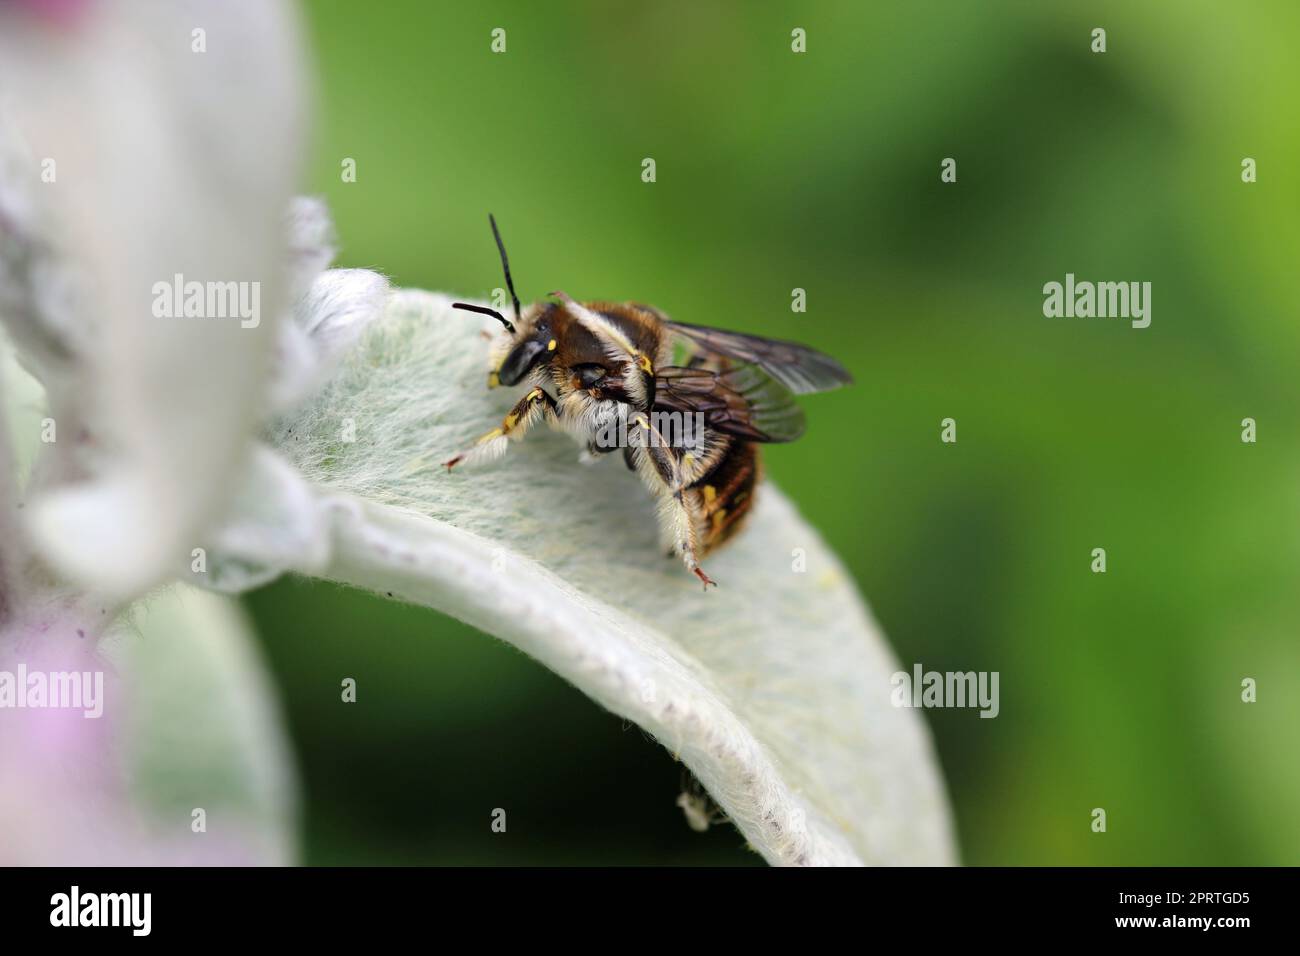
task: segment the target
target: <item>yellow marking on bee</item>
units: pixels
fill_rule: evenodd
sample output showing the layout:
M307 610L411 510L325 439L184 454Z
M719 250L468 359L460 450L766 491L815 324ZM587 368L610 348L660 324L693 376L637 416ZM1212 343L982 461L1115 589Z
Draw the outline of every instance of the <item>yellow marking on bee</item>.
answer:
M727 509L721 508L711 516L713 530L716 531L720 529L724 521L727 514Z
M494 388L500 385L498 373L494 371L489 374L488 379L488 388Z
M507 415L503 426L505 430L509 430L513 428L519 419L519 416L513 413Z
M494 439L497 437L501 437L504 433L501 428L494 428L479 439L478 443L484 443Z
M547 345L547 351L554 351L557 346L557 341L554 339L550 339Z
M717 492L715 486L710 485L706 485L703 487L704 499L706 504L710 504L715 500Z
M648 355L640 354L638 358L638 364L640 368L649 374L653 374L652 364Z
M541 398L542 390L540 387L535 387L528 395L528 399L531 401L535 401Z
M647 431L650 431L650 425L644 420L639 420L638 423L641 427Z

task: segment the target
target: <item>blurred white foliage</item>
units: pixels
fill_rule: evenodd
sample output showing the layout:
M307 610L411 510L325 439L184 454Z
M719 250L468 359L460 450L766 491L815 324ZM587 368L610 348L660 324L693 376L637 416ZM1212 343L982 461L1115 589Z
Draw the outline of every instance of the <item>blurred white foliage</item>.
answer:
M294 269L285 247L284 217L297 182L308 102L294 8L278 0L48 3L16 0L0 5L0 316L26 372L2 342L9 442L0 432L0 668L101 670L109 682L108 706L99 720L72 711L0 709L0 863L287 862L294 857L293 784L281 727L239 615L227 600L172 591L135 606L130 603L183 571L194 543L229 506L229 490L254 453L250 435L267 402L269 372ZM154 286L181 274L192 280L257 283L264 319L254 329L221 319L158 319L153 314ZM188 815L162 798L195 789L213 813L207 834L191 834ZM112 654L113 633L142 622L126 653ZM202 55L191 48L191 30L202 22L211 39ZM40 443L44 417L55 425L56 441ZM156 626L158 604L172 609Z

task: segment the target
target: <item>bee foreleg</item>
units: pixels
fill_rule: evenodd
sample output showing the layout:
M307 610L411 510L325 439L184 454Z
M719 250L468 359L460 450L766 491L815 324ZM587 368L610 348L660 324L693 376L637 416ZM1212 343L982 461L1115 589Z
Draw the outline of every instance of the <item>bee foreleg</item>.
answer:
M542 387L533 387L507 414L499 427L493 429L479 438L472 447L448 460L445 465L449 470L459 464L474 464L492 461L504 456L508 448L509 439L521 439L537 421L545 417L557 422L556 402Z

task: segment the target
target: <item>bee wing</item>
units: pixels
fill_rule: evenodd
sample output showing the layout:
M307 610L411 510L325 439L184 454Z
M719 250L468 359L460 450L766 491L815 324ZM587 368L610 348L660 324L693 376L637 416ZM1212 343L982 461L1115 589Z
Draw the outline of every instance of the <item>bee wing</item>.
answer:
M829 390L853 383L852 376L839 362L827 355L804 345L719 329L664 320L665 327L706 349L760 367L796 395Z
M721 370L669 366L656 370L654 410L704 414L707 425L715 430L757 442L789 442L801 436L804 430L804 416L789 389L756 365L742 364Z

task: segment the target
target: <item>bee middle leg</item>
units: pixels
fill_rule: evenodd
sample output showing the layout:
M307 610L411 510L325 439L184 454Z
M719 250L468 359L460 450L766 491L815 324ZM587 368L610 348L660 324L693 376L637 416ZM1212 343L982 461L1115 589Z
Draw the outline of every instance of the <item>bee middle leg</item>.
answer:
M471 464L495 460L505 454L510 438L521 438L539 419L546 418L553 422L558 420L555 400L542 387L534 387L518 402L504 418L501 425L484 434L468 449L456 455L444 463L448 471L459 464Z
M632 416L632 422L642 430L645 441L637 447L650 467L641 470L658 496L661 527L688 569L702 582L705 589L717 585L700 566L698 560L699 546L697 530L702 519L702 512L697 492L689 488L689 478L684 460L653 426L642 412Z

